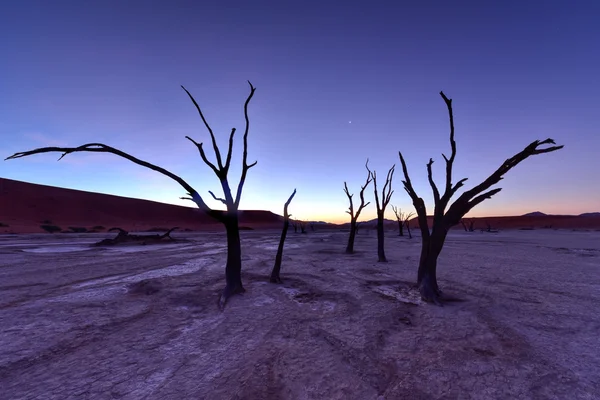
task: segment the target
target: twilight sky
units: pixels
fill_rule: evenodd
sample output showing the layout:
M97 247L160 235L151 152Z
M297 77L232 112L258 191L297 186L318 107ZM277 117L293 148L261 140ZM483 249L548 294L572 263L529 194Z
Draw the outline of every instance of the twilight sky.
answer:
M342 189L345 180L356 197L366 177L365 158L382 180L391 164L396 164L392 204L413 211L409 197L402 188L398 150L404 153L416 191L432 204L425 166L430 157L435 158L434 175L439 183L444 179L442 151L449 155L447 111L438 91L442 90L453 100L458 150L454 178L468 177L467 189L483 180L504 161L535 139L554 138L565 149L528 159L507 174L500 186L504 190L472 211L470 216L513 215L539 210L548 213L575 214L600 210L600 100L600 23L599 1L422 1L418 2L346 1L21 1L6 2L0 15L0 158L17 152L50 145L75 146L90 142L102 142L168 169L186 179L212 207L221 207L206 191L221 194L219 182L184 135L206 143L209 158L214 161L209 136L181 84L195 95L222 146L226 146L230 128L238 127L230 181L237 188L242 150L243 104L249 92L246 79L258 87L250 108L249 162L259 161L249 172L241 204L242 209L267 209L281 214L285 199L298 188L289 210L296 218L346 222L348 201ZM191 206L190 202L178 199L185 191L168 178L110 154L72 154L57 163L58 153L0 162L0 177ZM375 218L374 202L363 213L364 219ZM373 201L372 185L367 191L367 199Z

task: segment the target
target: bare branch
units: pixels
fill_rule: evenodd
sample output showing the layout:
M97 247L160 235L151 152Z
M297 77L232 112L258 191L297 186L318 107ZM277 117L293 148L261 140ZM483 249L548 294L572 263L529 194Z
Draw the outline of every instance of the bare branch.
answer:
M234 202L236 209L238 208L240 203L243 186L244 185L247 173L248 170L257 164L257 161L249 165L247 163L247 140L249 128L248 105L253 96L256 89L253 86L250 81L248 81L250 88L250 93L245 102L244 107L245 126L245 130L243 138L243 149L242 172L241 177L238 186L236 197Z
M406 163L401 152L399 152L399 156L401 163L404 176L405 179L402 182L406 191L414 202L414 200L419 198L414 189L408 173Z
M428 180L432 189L434 197L434 201L437 206L440 200L440 194L438 189L433 179L432 174L432 168L433 160L431 157L427 165Z
M181 86L185 92L186 92L196 108L205 126L210 134L217 161L218 167L219 165L219 170L223 170L223 166L221 156L219 149L217 145L215 136L210 126L206 120L198 104L190 92L182 85Z
M467 212L477 205L484 201L485 199L489 199L494 195L501 191L503 189L501 188L496 188L480 195L474 198L468 203L469 205L468 210Z
M195 144L199 151L200 155L202 159L213 171L220 179L221 176L221 171L213 164L209 161L203 149L203 143L197 143L195 140L188 136L184 136L190 141Z
M352 196L353 198L353 194L350 194L346 182L344 182L344 190L349 200L350 205L349 207L349 211L345 211L348 213L349 213L352 218L354 218L354 214L353 201Z
M372 180L370 174L368 172L367 177L365 184L361 186L361 189L359 194L361 202L360 205L357 210L355 217L355 219L358 219L363 209L368 206L371 202L365 202L364 194L365 190L368 186ZM367 160L365 165L368 165L368 158Z
M451 191L452 183L452 173L453 163L456 155L456 151L455 132L453 115L452 104L452 100L447 98L445 94L441 90L440 94L446 104L448 110L449 118L450 129L450 133L451 155L449 159L444 156L446 163L446 183L444 197L446 199ZM446 201L446 204L449 199L449 197Z
M209 190L208 192L209 192L214 199L221 202L226 205L227 205L227 203L225 199L216 197L214 193L213 192Z
M395 163L390 169L386 177L386 181L383 188L382 195L382 209L385 209L386 207L389 203L391 199L391 197L394 191L391 189L393 176L395 169ZM387 194L386 192L387 189Z
M296 193L296 189L295 188L293 192L291 195L288 199L284 206L284 217L286 214L288 218L292 215L288 215L288 207L294 197Z
M449 197L448 195L448 200L454 195L459 188L461 188L468 179L469 178L463 178L455 184L452 188Z
M423 240L429 240L430 235L427 217L427 213L426 206L423 199L418 196L412 185L407 168L406 163L401 152L399 152L399 156L402 166L404 177L403 183L405 191L409 194L413 202L413 206L414 206L417 213L419 225Z
M229 140L229 144L228 149L225 166L224 169L226 175L228 171L229 170L232 156L234 135L236 131L236 128L232 128Z
M29 151L15 153L4 160L15 159L37 154L53 152L62 152L61 159L66 155L71 153L80 152L111 153L126 159L134 163L160 173L172 179L181 185L188 193L201 210L218 219L214 214L213 210L208 207L196 190L189 185L184 179L163 168L137 158L122 151L107 145L99 143L90 143L75 147L47 147L34 149Z
M553 146L539 149L538 147L545 144L556 144L551 138L541 141L537 140L525 147L525 149L505 161L499 168L480 184L462 194L455 203L459 201L466 202L470 200L474 197L488 189L495 184L502 180L505 174L521 162L531 156L555 151L563 148L565 146Z

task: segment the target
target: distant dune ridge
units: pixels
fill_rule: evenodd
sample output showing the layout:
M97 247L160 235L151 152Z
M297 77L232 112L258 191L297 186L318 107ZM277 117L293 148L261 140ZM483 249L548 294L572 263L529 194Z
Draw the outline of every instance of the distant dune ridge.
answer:
M157 202L36 184L0 178L0 233L40 233L47 232L40 226L45 224L57 226L64 230L74 227L91 229L99 225L106 229L117 226L130 231L144 231L155 228L170 228L177 226L182 229L223 231L223 225L196 208L166 204ZM578 216L566 216L549 215L536 211L522 216L474 218L474 228L478 230L486 228L488 222L493 229L524 229L549 228L572 229L600 229L600 212L585 213ZM269 211L255 210L240 211L240 227L259 229L282 228L282 216ZM349 223L337 225L320 221L312 223L319 229L348 229ZM361 229L375 228L376 219L362 223ZM385 220L387 229L397 229L397 222L393 220ZM413 219L409 222L412 229L418 228L417 220ZM460 224L453 229L463 229Z
M85 227L89 229L100 225L107 229L115 226L132 231L143 231L155 228L170 228L178 225L181 229L202 230L223 230L223 225L196 208L173 205L150 201L35 184L0 178L0 222L9 227L0 227L0 232L29 233L45 232L40 226L46 221L65 230L69 227ZM247 210L240 213L240 226L251 228L281 228L282 217L268 211Z

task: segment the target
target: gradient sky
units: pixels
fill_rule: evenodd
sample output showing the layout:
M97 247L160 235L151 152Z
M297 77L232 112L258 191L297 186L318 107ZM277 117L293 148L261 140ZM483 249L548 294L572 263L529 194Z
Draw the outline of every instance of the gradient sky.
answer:
M425 164L434 157L434 175L440 183L444 179L442 151L449 155L447 111L438 91L443 90L453 101L458 149L454 179L469 177L466 189L483 180L504 161L535 139L554 138L564 150L530 158L508 173L500 186L504 190L472 211L470 216L513 215L539 210L548 213L575 214L600 210L600 100L600 3L596 1L431 1L409 2L347 1L19 1L4 3L0 17L0 147L2 159L16 152L51 145L75 146L90 142L103 142L164 167L185 178L211 206L220 207L206 192L221 193L219 182L184 135L209 144L209 136L180 85L186 86L195 96L222 145L226 145L230 128L239 128L230 180L237 187L242 147L243 103L248 93L247 79L258 88L250 107L249 161L259 160L249 173L241 203L242 209L267 209L281 214L285 199L298 188L289 211L297 218L346 222L348 202L342 188L345 180L356 196L367 175L364 166L367 156L382 180L390 165L397 164L392 204L413 211L410 200L402 188L398 150L404 153L416 191L431 205L431 190L427 182ZM73 153L57 163L58 153L0 162L0 177L191 206L190 202L177 199L186 193L175 181L110 154ZM375 218L373 202L360 219ZM366 196L372 201L372 186Z

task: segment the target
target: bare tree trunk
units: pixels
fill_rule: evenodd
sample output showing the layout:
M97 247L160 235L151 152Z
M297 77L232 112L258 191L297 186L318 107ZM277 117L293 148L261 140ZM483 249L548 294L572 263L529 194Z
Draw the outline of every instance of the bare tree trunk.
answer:
M430 237L423 240L421 254L418 271L417 284L422 297L425 301L432 302L439 305L439 297L441 293L437 283L437 261L444 244L446 233L440 233L434 232Z
M280 240L274 266L270 278L270 283L282 283L280 276L280 272L282 260L283 250L289 224L289 220L284 220L284 225L280 239Z
M352 254L354 251L354 244L355 238L358 228L358 226L355 220L353 219L350 224L350 234L348 240L347 246L345 252L348 254Z
M391 189L393 176L395 168L395 164L390 168L387 174L385 183L383 187L381 202L379 201L379 197L377 189L377 177L376 172L370 170L367 163L365 166L369 172L370 175L373 182L375 202L377 211L377 222L378 252L378 262L387 262L384 249L384 220L385 210L391 199L391 197L394 191Z
M377 232L378 246L378 262L387 262L387 259L385 255L384 240L384 215L383 211L378 212Z
M399 220L398 219L399 232L399 236L404 236L403 227L403 222Z
M407 220L405 223L407 230L408 236L409 234L409 239L412 239L412 236L409 223Z
M245 292L241 278L241 247L237 212L236 214L229 213L225 218L224 224L226 229L227 239L227 259L225 275L226 275L226 286L219 300L219 306L222 310L228 298L236 294Z
M282 283L280 276L280 272L282 260L283 250L285 241L289 227L289 220L288 207L291 201L296 193L296 188L284 206L284 222L277 253L276 256L275 262L270 278L270 283Z

